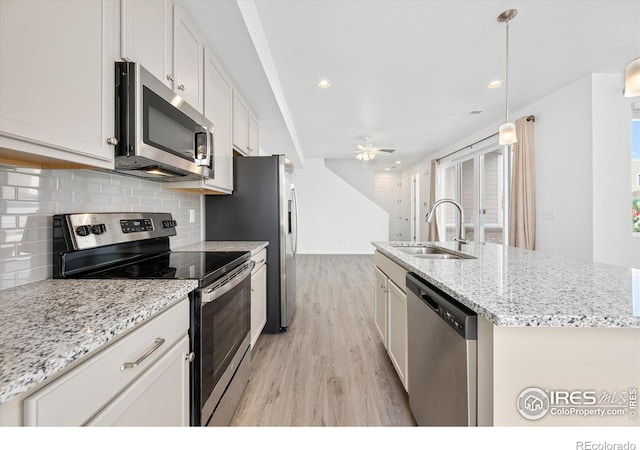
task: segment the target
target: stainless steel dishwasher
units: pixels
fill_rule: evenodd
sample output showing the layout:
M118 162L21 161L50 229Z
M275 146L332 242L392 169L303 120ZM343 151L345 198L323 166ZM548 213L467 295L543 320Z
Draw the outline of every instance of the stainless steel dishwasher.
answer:
M477 369L477 316L474 312L413 273L408 273L406 277L408 318L408 354L409 404L417 424L421 426L475 426L477 422Z

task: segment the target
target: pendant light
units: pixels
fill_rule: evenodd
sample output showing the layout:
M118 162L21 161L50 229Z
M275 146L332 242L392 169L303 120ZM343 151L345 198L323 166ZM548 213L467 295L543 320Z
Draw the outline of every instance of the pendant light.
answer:
M517 13L517 9L512 9L502 12L497 18L498 22L506 22L506 51L505 74L505 123L499 127L499 145L511 145L517 142L516 132L514 123L509 122L509 98L508 94L509 80L509 21L516 17Z
M628 64L626 68L625 86L624 91L624 96L629 97L635 97L640 96L640 56Z

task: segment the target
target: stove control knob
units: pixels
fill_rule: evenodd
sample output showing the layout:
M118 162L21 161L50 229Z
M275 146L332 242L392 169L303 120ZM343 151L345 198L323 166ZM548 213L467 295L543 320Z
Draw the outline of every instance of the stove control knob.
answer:
M162 222L164 228L172 228L176 226L177 224L178 223L174 220L166 220Z
M89 235L91 232L90 226L84 225L76 228L76 234L83 237Z
M99 235L105 232L106 230L106 226L103 224L96 224L91 227L91 232L96 235Z

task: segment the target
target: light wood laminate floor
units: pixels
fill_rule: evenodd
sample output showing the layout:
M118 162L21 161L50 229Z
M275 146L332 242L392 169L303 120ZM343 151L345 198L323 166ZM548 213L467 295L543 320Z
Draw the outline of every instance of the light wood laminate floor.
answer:
M373 315L373 261L370 255L297 255L297 308L292 324L287 332L278 334L264 334L259 338L253 351L251 379L231 424L237 426L406 426L415 424L409 409L407 397L375 329Z

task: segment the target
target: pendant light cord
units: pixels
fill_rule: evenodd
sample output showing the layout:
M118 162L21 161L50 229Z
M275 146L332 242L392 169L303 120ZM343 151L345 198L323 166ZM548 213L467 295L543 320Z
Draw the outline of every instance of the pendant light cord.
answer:
M505 80L505 123L509 123L509 112L508 108L509 102L509 20L506 20L506 57Z

